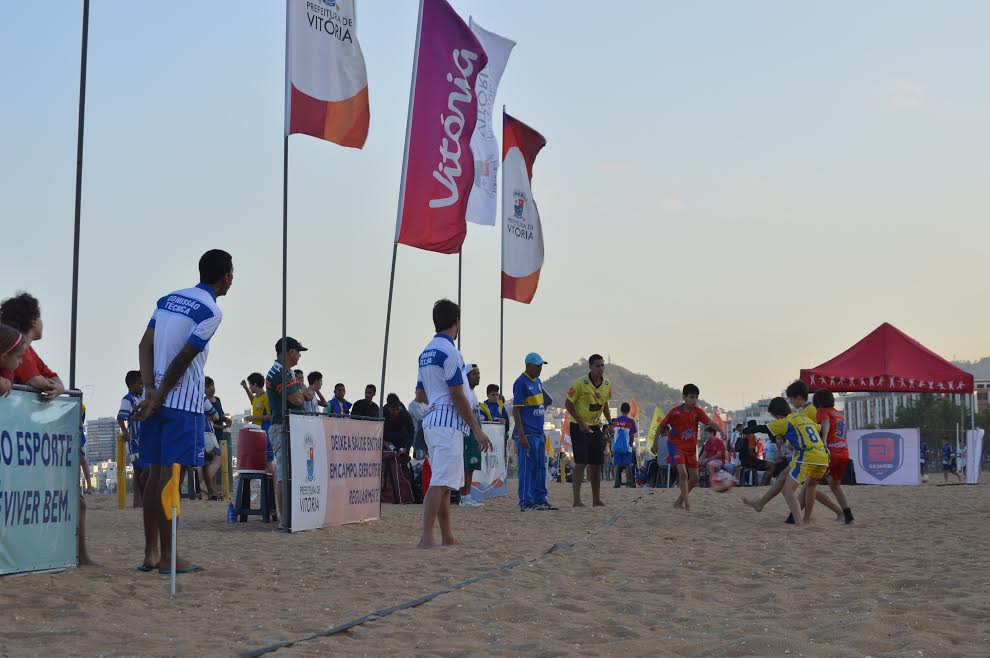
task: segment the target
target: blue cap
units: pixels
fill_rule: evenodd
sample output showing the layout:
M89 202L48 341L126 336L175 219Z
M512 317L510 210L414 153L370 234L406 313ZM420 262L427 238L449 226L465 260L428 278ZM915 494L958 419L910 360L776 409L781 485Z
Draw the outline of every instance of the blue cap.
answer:
M537 353L532 352L525 357L525 364L543 365L548 363Z

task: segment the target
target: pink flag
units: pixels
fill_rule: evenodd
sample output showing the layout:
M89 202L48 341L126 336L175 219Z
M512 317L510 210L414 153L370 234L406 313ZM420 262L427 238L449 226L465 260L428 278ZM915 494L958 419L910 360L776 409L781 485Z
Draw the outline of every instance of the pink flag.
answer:
M443 253L459 253L466 234L465 213L474 178L474 158L469 146L477 119L477 104L474 95L476 79L489 60L476 36L445 0L421 0L414 68L395 242L426 250Z

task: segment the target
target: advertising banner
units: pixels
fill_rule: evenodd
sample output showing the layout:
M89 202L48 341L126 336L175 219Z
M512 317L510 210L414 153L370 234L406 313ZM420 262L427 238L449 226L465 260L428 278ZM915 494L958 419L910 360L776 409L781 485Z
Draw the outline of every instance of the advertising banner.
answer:
M290 418L290 425L292 489L289 503L292 507L292 532L378 519L380 514L383 427L384 421L362 420L324 416L309 416L292 414Z
M855 465L856 483L861 484L898 485L921 485L920 462L920 429L874 429L872 430L850 430L847 437L850 455Z
M470 193L475 179L475 165L470 143L476 125L478 110L475 94L477 78L488 62L488 57L476 36L446 0L421 0L421 27L418 33L407 131L406 152L400 185L400 199L395 242L434 252L452 254L460 252L467 231L465 216Z
M504 433L505 427L504 423L482 422L482 428L492 444L492 450L488 452L483 452L481 456L482 461L481 470L475 471L472 480L472 490L471 497L475 500L481 500L494 497L507 495L508 491L506 482L507 474Z
M60 568L77 565L77 543L76 534L79 506L79 458L81 398L61 397L44 404L36 393L13 391L0 401L0 574Z

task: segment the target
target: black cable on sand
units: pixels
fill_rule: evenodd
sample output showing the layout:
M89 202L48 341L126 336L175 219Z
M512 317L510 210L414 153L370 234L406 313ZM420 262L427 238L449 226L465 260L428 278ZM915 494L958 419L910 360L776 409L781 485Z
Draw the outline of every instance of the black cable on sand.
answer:
M457 583L449 587L391 607L378 610L356 619L346 622L325 630L299 639L282 642L240 654L240 658L255 658L304 642L332 636L369 622L382 619L400 611L420 606L448 593L454 592L512 570L520 565L537 561L549 554L573 547L582 541L613 525L625 510L620 509L598 527L591 531L583 538L556 543L544 550L533 559L520 558L507 563L478 576ZM630 504L638 502L644 496L640 493Z

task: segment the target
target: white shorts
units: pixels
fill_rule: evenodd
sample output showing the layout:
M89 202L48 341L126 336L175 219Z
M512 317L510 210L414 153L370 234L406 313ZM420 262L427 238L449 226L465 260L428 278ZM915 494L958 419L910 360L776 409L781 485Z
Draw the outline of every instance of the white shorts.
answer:
M463 454L464 434L457 429L446 427L423 427L425 441L427 445L431 470L430 487L441 486L459 490L464 484L464 471Z

